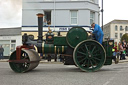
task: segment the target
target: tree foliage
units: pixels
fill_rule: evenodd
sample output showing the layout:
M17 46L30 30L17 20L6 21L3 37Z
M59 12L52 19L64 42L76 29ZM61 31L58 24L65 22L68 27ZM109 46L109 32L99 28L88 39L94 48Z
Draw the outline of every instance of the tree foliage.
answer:
M121 43L124 39L128 44L128 33L125 33L121 38Z

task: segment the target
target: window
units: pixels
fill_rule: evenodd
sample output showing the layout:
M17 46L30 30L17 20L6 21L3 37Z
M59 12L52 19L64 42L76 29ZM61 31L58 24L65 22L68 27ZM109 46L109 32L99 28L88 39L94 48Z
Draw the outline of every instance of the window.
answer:
M120 27L120 31L123 31L123 27L121 25Z
M96 12L90 12L90 24L94 23L95 13Z
M77 25L77 12L79 11L71 11L71 25Z
M123 33L120 33L120 39L122 37Z
M118 33L115 33L115 37L117 40L118 36Z
M115 29L115 31L118 31L118 26L116 24Z
M10 49L11 53L14 51L15 51L16 47L16 40L11 40L11 51Z
M125 30L126 31L128 31L128 27L126 25Z
M11 40L11 43L16 43L16 40Z
M44 15L45 15L43 23L44 26L49 25L51 25L51 11L44 11Z

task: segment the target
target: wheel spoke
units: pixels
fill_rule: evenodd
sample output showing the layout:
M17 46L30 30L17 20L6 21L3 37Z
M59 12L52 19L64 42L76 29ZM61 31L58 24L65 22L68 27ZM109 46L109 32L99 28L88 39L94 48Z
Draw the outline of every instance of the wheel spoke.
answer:
M85 65L87 60L88 59L86 59L82 65Z
M95 45L94 48L93 48L91 53L93 53L93 52L96 47Z
M97 64L97 63L94 59L90 59L94 62L95 62L96 66Z
M93 57L94 59L99 61L101 60L95 57Z
M86 44L85 43L85 47L87 51L89 51Z
M101 56L101 54L94 54L96 55L92 55L95 56Z
M81 47L80 49L84 52L87 52Z
M87 59L87 57L83 58L83 59L79 61L79 63Z
M77 58L81 58L85 56L77 56Z
M88 55L82 52L79 51L77 52L83 55L87 56Z
M93 53L94 54L96 53L101 50L98 50Z
M89 58L88 61L87 67L89 67Z
M94 65L93 65L91 60L89 60L91 64L92 68L94 68Z

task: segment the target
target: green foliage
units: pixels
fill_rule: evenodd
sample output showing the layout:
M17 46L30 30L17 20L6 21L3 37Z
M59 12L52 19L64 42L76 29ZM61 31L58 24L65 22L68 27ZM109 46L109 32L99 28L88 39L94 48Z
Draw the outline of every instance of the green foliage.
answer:
M121 43L124 39L127 43L128 41L128 33L125 33L121 38Z

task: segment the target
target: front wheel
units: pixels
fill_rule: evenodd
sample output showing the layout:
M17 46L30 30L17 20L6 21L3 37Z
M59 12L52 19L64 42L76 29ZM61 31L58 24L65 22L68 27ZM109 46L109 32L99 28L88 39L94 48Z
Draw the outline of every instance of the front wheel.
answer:
M106 59L106 52L103 46L98 42L94 40L87 40L80 42L75 48L73 54L73 58L76 65L83 71L91 72L99 70L104 64Z
M21 73L23 73L31 70L37 67L40 61L40 57L39 57L37 52L31 49L27 50L21 50L21 53L20 60L19 62L16 58L16 51L13 52L10 56L9 61L13 61L14 62L9 62L9 64L11 68L14 72ZM25 62L20 62L23 61ZM27 61L29 62L26 62Z

